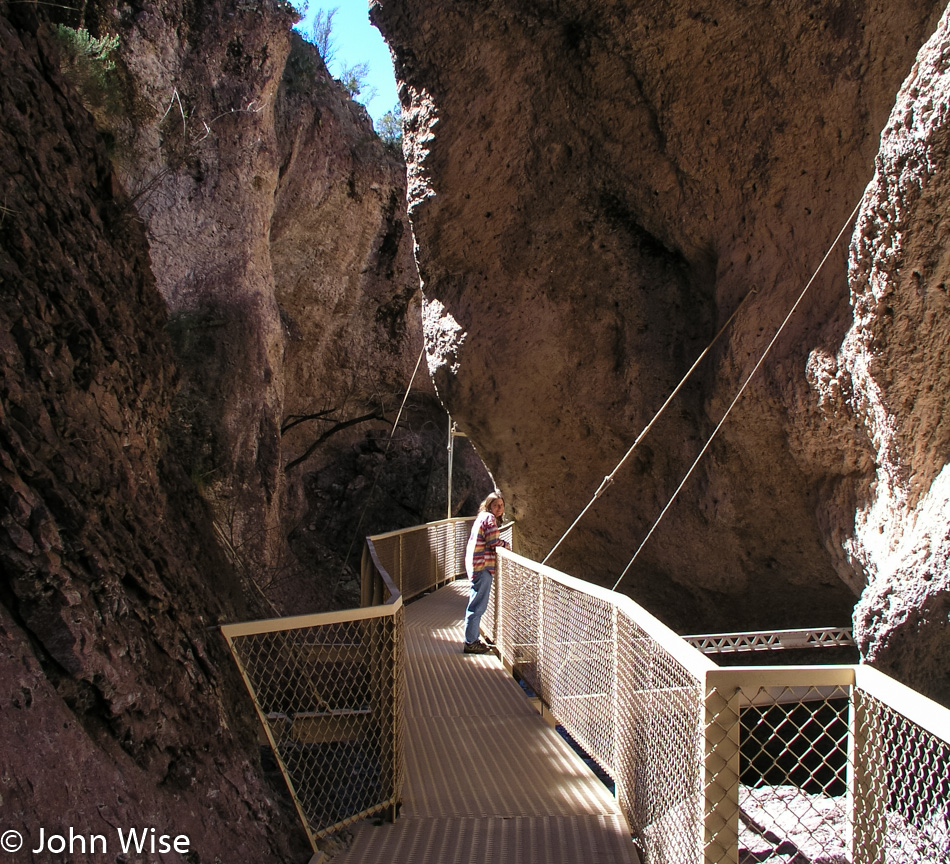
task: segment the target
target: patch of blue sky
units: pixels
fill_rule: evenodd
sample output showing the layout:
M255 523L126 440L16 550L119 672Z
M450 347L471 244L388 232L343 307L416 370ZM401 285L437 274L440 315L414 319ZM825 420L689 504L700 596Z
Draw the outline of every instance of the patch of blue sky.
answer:
M378 30L369 22L368 5L364 0L342 0L336 3L307 2L303 0L291 0L303 17L293 28L309 39L315 17L319 11L327 12L334 10L331 33L334 52L328 69L335 78L341 77L344 68L351 68L362 63L369 64L366 85L356 100L364 104L375 123L398 102L394 72L389 49Z

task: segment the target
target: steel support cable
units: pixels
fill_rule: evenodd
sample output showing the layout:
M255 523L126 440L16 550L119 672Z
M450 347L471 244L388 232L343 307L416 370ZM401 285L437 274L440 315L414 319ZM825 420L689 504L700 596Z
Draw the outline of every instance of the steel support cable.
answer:
M375 473L373 483L359 518L353 539L342 562L341 569L337 582L341 580L348 560L354 546L358 539L365 515L371 502L372 497L378 482L381 464ZM390 433L384 453L388 453L397 427L423 357L425 353L425 346L423 345L412 375Z
M617 588L656 529L714 440L720 429L747 388L753 377L761 366L814 281L836 247L844 233L855 217L863 198L857 203L823 258L760 357L703 447L669 500L642 541L624 570L613 586L613 591Z
M616 474L641 442L691 376L694 371L732 322L746 301L758 289L752 288L746 294L728 319L706 347L696 359L690 368L641 432L623 457L610 474L606 475L591 499L574 521L547 554L541 563L545 564L572 531L595 502L612 483Z

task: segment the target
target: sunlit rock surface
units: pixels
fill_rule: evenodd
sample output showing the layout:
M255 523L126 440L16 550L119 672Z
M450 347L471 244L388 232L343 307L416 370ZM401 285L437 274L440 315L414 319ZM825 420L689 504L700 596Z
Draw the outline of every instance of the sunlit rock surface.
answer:
M565 2L555 5L496 0L465 9L428 0L373 0L370 14L394 48L406 120L410 216L416 237L432 369L437 389L506 490L530 554L544 555L573 520L692 363L751 290L756 290L676 400L550 563L606 585L618 578L873 180L883 129L921 47L938 25L943 3L771 4ZM680 631L845 624L880 563L863 527L883 489L880 418L896 413L914 429L914 451L893 456L922 493L944 467L938 420L946 377L939 346L947 341L939 323L921 361L938 396L926 419L910 420L919 389L892 363L921 343L895 333L881 373L907 381L902 404L883 404L848 346L862 349L848 330L864 313L849 303L848 227L759 371L621 586ZM940 303L941 237L924 219L933 266L933 303ZM860 268L880 252L868 247L849 272L860 302ZM913 673L902 674L931 692L944 692L928 672ZM888 332L894 325L881 309L873 326ZM863 636L868 653L887 666L884 656ZM876 208L872 218L891 222L887 209ZM922 440L917 426L929 422L934 431ZM906 621L907 640L916 639L916 623ZM908 525L916 505L899 507ZM879 159L891 184L900 176ZM872 216L866 204L856 237ZM882 200L901 191L882 187ZM913 286L909 272L897 291Z
M946 160L950 150L950 19L945 15L939 28L921 52L911 75L903 86L883 134L873 182L868 189L851 246L850 272L854 319L839 352L839 375L875 449L875 469L865 495L857 504L853 533L844 546L869 581L855 613L856 634L869 660L950 700L950 437L948 413L950 358L948 279L950 275L950 190Z

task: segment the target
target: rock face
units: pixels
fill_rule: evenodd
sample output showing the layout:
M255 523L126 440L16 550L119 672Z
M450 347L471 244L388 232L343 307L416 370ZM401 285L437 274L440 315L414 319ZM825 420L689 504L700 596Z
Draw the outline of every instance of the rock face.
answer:
M283 410L281 452L287 480L281 532L290 535L293 557L312 583L313 572L328 578L314 593L310 608L359 602L353 587L335 600L332 594L351 579L345 565L359 561L363 536L445 517L446 418L423 364L417 368L422 346L421 296L406 212L405 167L401 158L377 138L364 108L348 99L330 77L313 47L295 37L274 108L280 172L269 235L275 294L283 329ZM473 501L491 488L483 466L469 445L460 455L453 497L453 512L473 512ZM394 435L390 431L411 380L413 392ZM300 580L283 580L284 585L299 593Z
M950 434L947 378L950 373L950 340L947 332L950 222L947 217L950 192L947 157L950 152L950 15L945 14L900 92L882 138L874 179L867 190L851 248L850 273L854 319L837 357L839 392L851 394L850 402L873 443L876 468L860 500L845 548L869 581L855 612L856 635L867 659L893 671L904 680L920 681L950 703ZM839 400L832 397L827 409L832 415Z
M0 597L0 793L7 827L21 832L28 849L35 849L40 833L101 833L118 854L117 829L188 835L190 861L232 860L235 847L250 860L299 861L307 846L289 805L261 771L254 728L236 671L212 625L252 614L233 569L216 549L207 511L168 445L177 373L164 325L166 312L149 270L148 247L88 116L74 101L27 9L11 20L0 15L0 144L4 155L0 225L0 341L3 361L0 463L0 555L4 575Z
M886 659L885 643L914 643L923 621L946 646L946 587L921 587L905 554L889 554L887 566L868 540L889 507L902 514L891 540L913 521L946 460L939 434L945 368L941 362L939 197L928 191L911 214L866 201L848 271L849 216L872 176L882 130L920 47L936 28L944 4L912 0L889 3L712 3L489 0L463 10L430 0L374 0L370 14L395 50L407 131L410 216L417 241L430 365L439 393L505 489L529 553L543 556L567 528L706 345L740 304L738 315L665 414L549 563L609 586L621 574L839 234L846 229L763 364L620 586L681 631L847 623L862 591L862 609L881 608L875 573L900 570L915 587L898 605L905 610L880 629L858 622L867 655L924 690L949 698L945 662L917 668ZM925 213L918 247L929 255L930 305L906 299L935 320L928 350L892 330L898 305L876 302L878 258L898 266L888 239L902 230L891 222ZM904 171L925 171L879 159L881 201L898 189ZM930 371L922 391L900 367L903 350ZM881 456L897 413L908 449ZM919 107L902 120L891 121L917 142ZM920 540L946 534L939 517L920 530ZM885 404L879 378L905 382ZM928 612L906 615L914 597L927 593ZM911 291L909 264L889 292ZM903 477L897 497L884 492L889 475ZM886 331L889 355L867 338ZM877 372L857 374L870 350ZM927 177L944 169L933 159Z
M426 294L422 302L407 220L404 168L308 47L291 37L284 3L86 4L82 17L56 5L0 3L0 357L0 556L5 576L0 594L0 790L5 812L32 844L40 827L153 827L190 836L195 860L303 861L309 855L289 803L261 767L248 700L214 625L266 613L258 596L287 611L307 611L351 600L348 569L363 535L444 515L445 416L425 375L417 376L396 433L389 434L425 340L435 387L499 479L530 554L543 555L577 514L696 357L737 307L740 312L674 403L550 563L612 585L730 403L871 179L847 256L841 242L622 586L681 631L843 623L852 612L865 656L948 702L947 653L946 202L947 21L925 0L738 4L584 2L376 0L372 12L398 54L407 119L408 199ZM456 461L455 511L470 511L490 483L472 450ZM95 37L119 36L108 64L77 37L81 25ZM899 95L919 47L938 28Z
M422 344L417 276L406 218L403 161L380 141L366 112L333 81L314 48L289 31L293 18L285 3L257 7L221 2L200 13L175 3L116 12L132 104L117 124L117 162L147 227L157 284L171 314L169 326L185 381L179 401L189 419L180 447L189 452L192 473L212 503L218 525L244 564L265 584L303 572L284 539L308 512L304 481L321 457L333 460L355 443L351 434L309 449L328 432L361 417L392 423ZM421 375L416 389L429 394L430 411L445 416ZM354 426L360 437L371 419Z
M314 47L290 32L293 11L283 2L253 7L221 1L198 10L175 1L135 9L118 4L102 15L99 30L120 34L116 57L122 89L113 110L92 105L98 128L113 142L112 158L146 228L156 283L169 312L169 329L183 381L175 403L179 433L174 444L213 513L216 529L239 564L278 607L288 612L309 611L352 601L353 594L335 598L336 585L351 578L364 535L342 536L333 497L311 496L314 473L334 474L348 496L347 510L364 505L379 517L357 528L356 519L345 524L365 534L415 522L426 509L426 484L396 501L363 501L377 494L375 465L350 459L353 449L372 451L394 421L422 348L421 299L405 205L405 168L401 157L376 136L369 115L332 79ZM413 442L387 454L390 475L428 476L444 452L445 414L425 373L414 377L414 412L431 434L401 429ZM372 471L369 475L339 477L341 464ZM474 459L469 477L483 488L488 482Z
M418 375L393 438L389 434L422 348L421 304L406 215L404 163L375 136L369 117L333 82L313 48L292 37L286 4L169 4L85 6L82 19L65 7L0 3L0 358L0 554L4 576L0 599L0 799L9 822L34 849L40 828L108 834L110 852L118 852L117 829L188 835L191 861L292 861L311 855L282 781L262 766L254 711L216 625L353 602L349 562L359 559L363 535L444 516L445 417L426 375ZM456 465L456 505L467 509L489 481L472 451Z

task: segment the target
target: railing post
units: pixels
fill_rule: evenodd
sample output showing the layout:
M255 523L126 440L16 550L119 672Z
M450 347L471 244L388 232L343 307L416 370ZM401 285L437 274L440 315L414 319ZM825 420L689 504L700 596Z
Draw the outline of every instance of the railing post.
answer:
M372 564L368 548L364 542L361 558L360 579L360 604L363 609L372 604L372 581L371 583Z
M623 800L621 796L622 773L620 769L621 725L621 708L619 694L619 675L620 663L618 609L614 604L611 608L611 621L612 667L613 673L611 677L612 722L613 726L612 733L613 746L611 756L611 773L614 779L614 785L615 797L618 802Z
M404 575L404 534L400 534L398 538L398 574L393 574L396 585L400 592L404 592L404 586L405 582Z
M849 710L849 729L847 777L849 814L852 826L851 847L851 861L855 864L872 864L884 860L883 842L886 836L885 804L887 799L886 768L880 754L873 753L873 748L880 738L876 712L865 694L856 686L852 686Z
M367 608L372 606L381 605L384 601L383 595L384 589L384 584L377 571L371 555L368 541L364 546L361 561L361 608Z
M388 817L394 819L400 772L399 763L400 758L398 728L399 719L398 642L400 634L400 622L396 619L403 614L401 609L394 616L363 621L361 628L361 642L368 647L370 661L368 669L372 683L372 701L375 726L378 731L380 800L387 803L384 811Z
M403 719L403 698L402 677L404 668L403 661L404 611L400 608L393 620L393 642L391 674L392 687L391 691L392 719L391 733L393 742L391 767L393 780L393 803L390 809L391 820L395 822L398 810L401 775L401 766L404 762L400 729Z
M452 519L452 494L454 443L453 424L451 415L448 415L448 431L447 454L447 519Z
M545 678L545 669L544 665L545 653L544 598L544 575L538 572L538 624L537 637L538 641L537 648L537 682L538 688L537 693L542 705L550 705L550 695L547 690Z
M499 555L497 557L494 591L493 641L499 652L499 656L503 656L501 635L502 631L501 624L501 617L503 613L503 602L502 598L503 574L504 565L503 560L503 556Z
M704 725L703 839L701 860L708 864L738 864L738 840L740 767L739 763L740 735L739 688L728 684L719 677L707 671Z

